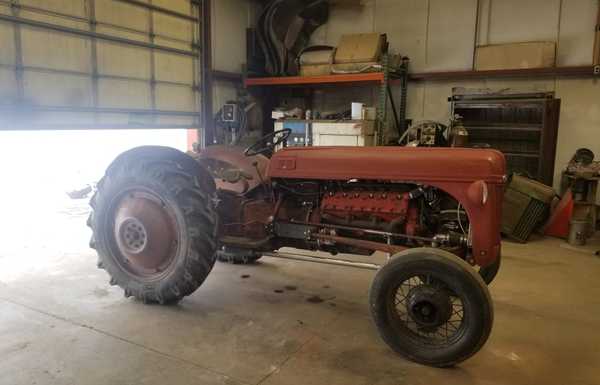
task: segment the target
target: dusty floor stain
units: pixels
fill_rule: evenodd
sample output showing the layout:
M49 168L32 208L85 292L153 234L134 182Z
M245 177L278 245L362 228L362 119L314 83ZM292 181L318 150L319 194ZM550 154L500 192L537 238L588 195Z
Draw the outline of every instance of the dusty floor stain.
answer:
M306 299L306 301L310 303L314 303L316 304L324 302L324 299L316 295L314 296L312 296Z

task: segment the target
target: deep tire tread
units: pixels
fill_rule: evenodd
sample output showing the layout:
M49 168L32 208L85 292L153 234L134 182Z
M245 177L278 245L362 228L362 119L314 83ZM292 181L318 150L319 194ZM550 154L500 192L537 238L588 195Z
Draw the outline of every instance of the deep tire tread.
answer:
M126 297L133 296L145 303L172 304L193 293L204 281L214 266L216 249L215 228L217 214L212 199L215 193L214 183L210 176L200 165L183 153L169 149L152 147L132 150L128 156L119 157L109 168L93 199L95 213L106 209L105 204L110 199L110 195L120 184L131 182L151 183L160 186L178 208L186 223L187 243L187 250L173 263L177 264L170 273L158 282L146 283L123 271L113 259L106 244L98 246L99 262L111 277L111 282L123 288ZM89 222L96 236L104 230L96 219L101 215L92 215ZM95 236L97 240L106 238Z

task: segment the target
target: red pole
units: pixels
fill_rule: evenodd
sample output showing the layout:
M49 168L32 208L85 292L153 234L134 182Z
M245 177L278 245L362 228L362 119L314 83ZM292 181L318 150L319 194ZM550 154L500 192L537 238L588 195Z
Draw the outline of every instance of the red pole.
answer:
M187 150L189 151L193 151L194 149L194 144L199 143L199 133L197 129L191 129L187 130Z

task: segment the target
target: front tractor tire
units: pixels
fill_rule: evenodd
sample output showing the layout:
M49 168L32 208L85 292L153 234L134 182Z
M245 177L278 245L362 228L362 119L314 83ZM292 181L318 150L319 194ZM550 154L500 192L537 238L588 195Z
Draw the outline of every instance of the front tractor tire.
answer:
M479 351L489 337L493 322L493 305L487 286L478 273L468 264L460 258L446 251L432 248L419 248L407 250L396 255L384 266L376 274L370 290L370 308L372 317L382 339L395 351L407 358L421 364L439 367L448 367L464 361Z
M99 268L106 270L110 277L110 285L118 285L123 289L126 297L133 297L146 303L172 304L191 294L204 282L215 264L217 217L214 205L215 187L213 179L198 163L182 152L164 147L140 147L125 153L116 159L98 184L98 189L90 203L93 210L87 223L94 232L89 246L97 250Z

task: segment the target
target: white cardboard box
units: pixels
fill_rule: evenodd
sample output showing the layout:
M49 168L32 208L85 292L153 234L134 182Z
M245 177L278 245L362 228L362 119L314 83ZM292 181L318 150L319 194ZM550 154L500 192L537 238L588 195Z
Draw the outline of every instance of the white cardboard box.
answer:
M373 146L375 143L375 126L373 121L353 120L354 121L334 122L318 122L313 123L313 142L314 146Z
M357 120L336 121L324 120L314 120L309 122L312 124L312 146L375 146L375 121ZM275 124L275 130L279 130L283 129L283 121L277 121ZM296 122L308 122L303 120L285 120Z

